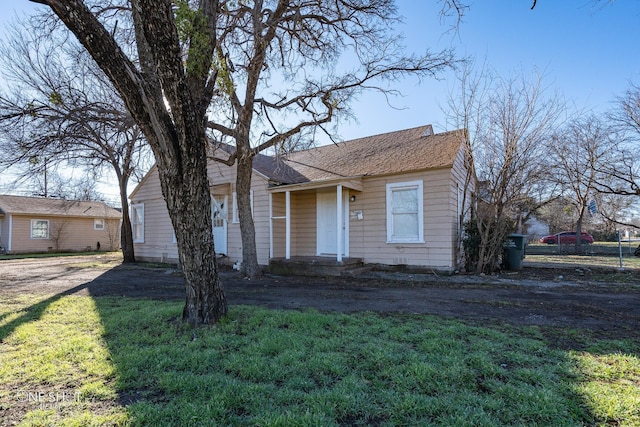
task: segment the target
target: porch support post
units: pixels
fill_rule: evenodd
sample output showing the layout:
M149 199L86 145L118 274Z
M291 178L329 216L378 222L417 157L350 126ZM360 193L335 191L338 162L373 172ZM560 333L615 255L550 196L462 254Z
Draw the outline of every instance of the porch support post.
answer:
M271 260L274 256L273 239L273 194L269 193L268 201L269 205L269 257Z
M285 257L288 261L291 257L291 216L290 195L290 191L286 191L285 196L286 214L285 212L286 217L285 222L286 231L285 246Z
M344 249L343 248L343 208L342 185L338 185L337 188L337 235L337 262L342 262Z

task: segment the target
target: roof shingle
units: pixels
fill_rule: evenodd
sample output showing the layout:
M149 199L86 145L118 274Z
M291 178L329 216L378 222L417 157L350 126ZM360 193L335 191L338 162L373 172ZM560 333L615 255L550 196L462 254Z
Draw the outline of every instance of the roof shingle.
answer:
M0 213L7 214L50 215L80 217L103 218L119 218L123 215L119 211L110 207L103 202L95 201L80 201L34 197L30 197L6 195L0 195Z
M453 166L466 132L462 130L433 134L431 125L419 127L376 135L286 154L278 159L266 156L270 160L255 158L254 167L275 181L285 184L289 184L328 180L352 177L383 175L449 167Z

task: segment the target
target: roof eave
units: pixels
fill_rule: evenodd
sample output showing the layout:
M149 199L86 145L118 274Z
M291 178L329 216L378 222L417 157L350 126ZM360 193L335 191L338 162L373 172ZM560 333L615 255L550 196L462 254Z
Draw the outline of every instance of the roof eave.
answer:
M299 191L326 188L341 185L346 188L357 191L362 191L363 187L362 184L362 176L356 176L352 177L347 177L334 179L311 181L302 183L286 184L275 186L268 188L269 193L279 193L289 191Z

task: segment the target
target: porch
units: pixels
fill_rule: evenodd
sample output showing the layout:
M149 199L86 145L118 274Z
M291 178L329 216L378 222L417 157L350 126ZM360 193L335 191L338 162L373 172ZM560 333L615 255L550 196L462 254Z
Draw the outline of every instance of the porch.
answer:
M290 266L302 262L315 267L328 267L329 261L338 269L351 265L353 261L350 257L350 203L357 199L354 193L362 193L362 180L354 178L277 186L269 188L269 214L270 222L269 249L270 264L282 260L291 261Z
M297 256L289 258L274 258L270 260L268 269L270 273L288 275L317 276L335 276L354 275L369 269L369 267L365 266L361 258L342 257L342 261L337 261L335 257L309 256Z

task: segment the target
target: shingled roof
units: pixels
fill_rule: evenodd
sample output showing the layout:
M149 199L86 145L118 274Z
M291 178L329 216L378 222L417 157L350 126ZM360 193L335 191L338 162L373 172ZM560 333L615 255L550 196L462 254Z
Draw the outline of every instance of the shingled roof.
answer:
M462 130L433 134L431 125L419 127L376 135L291 153L277 158L261 155L254 158L254 168L276 183L291 184L355 177L384 175L441 168L452 167L466 133Z
M35 215L80 217L101 218L119 218L123 215L119 211L110 207L103 202L95 201L81 201L56 199L37 197L30 197L6 195L0 195L0 215L12 214Z

